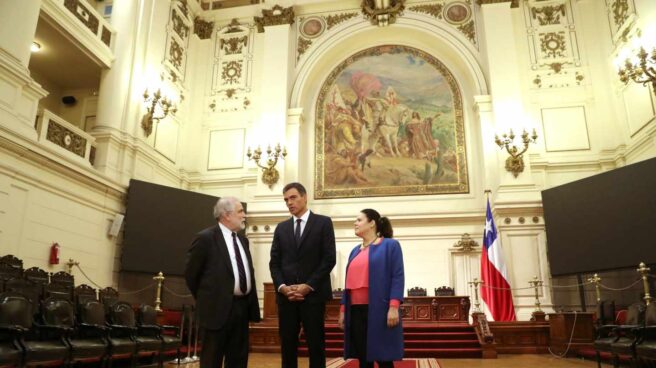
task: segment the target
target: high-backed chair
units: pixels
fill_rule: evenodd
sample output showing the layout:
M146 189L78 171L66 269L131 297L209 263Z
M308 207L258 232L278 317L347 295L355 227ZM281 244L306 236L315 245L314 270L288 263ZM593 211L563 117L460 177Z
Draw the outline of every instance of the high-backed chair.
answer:
M455 292L453 288L446 286L442 286L438 288L435 288L434 290L435 296L454 296L455 294Z
M23 326L31 326L32 318L31 312L32 308L31 303L24 295L14 292L4 292L0 294L0 366L22 366L24 352L20 343L24 334L28 328Z
M178 326L164 325L157 324L157 312L152 305L142 304L137 312L137 326L139 329L139 336L143 335L147 335L157 330L157 335L160 340L162 340L162 347L160 357L160 363L163 356L174 353L177 360L180 356L180 349L182 346L182 339L180 335L180 329Z
M602 300L597 303L596 320L596 325L598 326L609 325L614 323L616 317L615 304L614 300Z
M14 292L19 293L28 298L30 302L30 309L29 311L31 316L37 315L38 311L39 302L41 295L38 285L31 281L25 279L19 278L14 278L9 280L5 284L5 291L10 292Z
M634 307L638 309L638 318L628 319L632 317L630 308L626 324L618 326L614 329L614 334L618 337L611 344L611 353L613 357L613 363L614 367L619 367L620 363L620 356L624 356L629 357L632 366L637 365L637 356L635 347L637 342L637 330L644 327L645 317L645 305L641 303L636 303L629 308Z
M601 368L601 353L611 353L611 345L617 341L620 336L618 335L620 326L634 326L636 327L642 325L644 320L644 304L640 303L635 303L628 307L624 324L620 325L614 324L601 326L596 329L596 337L593 345L595 350L598 367Z
M77 321L75 334L70 340L72 348L72 362L88 362L96 360L100 361L101 365L110 358L109 341L109 328L106 323L105 310L104 306L96 300L87 300L77 305Z
M85 284L81 284L74 288L74 300L77 305L82 305L88 301L97 301L97 294L95 289L90 286Z
M49 284L45 286L45 297L56 297L63 298L72 302L73 302L73 298L74 280L73 276L65 272L61 271L56 273L51 276L51 280Z
M409 297L414 296L427 296L427 292L425 288L418 287L414 287L410 289L408 289L408 293L407 291Z
M32 267L24 270L23 275L24 278L35 283L39 288L41 297L43 297L44 288L49 282L49 274L44 270L38 267Z
M656 303L653 302L647 306L645 313L645 328L638 330L639 340L636 346L636 353L639 361L649 364L652 366L656 366Z
M23 350L23 365L35 365L62 366L68 363L69 349L64 337L69 329L58 325L48 325L43 322L43 316L39 316L40 323L36 323L32 312L39 308L34 308L30 299L18 292L9 291L4 293L0 297L0 324L9 325L18 340L19 344ZM46 316L50 317L49 309L42 308Z
M130 357L133 365L136 364L138 347L136 337L137 330L135 321L134 312L129 304L125 302L117 302L109 307L109 318L108 325L110 328L109 332L110 352L110 364L113 359Z
M1 257L0 258L0 263L2 263L8 265L13 269L12 273L12 277L22 277L23 269L24 271L23 265L23 261L16 257L12 255L6 255Z
M119 294L117 290L111 287L107 287L100 290L99 293L99 299L101 303L105 306L107 314L109 314L110 309L113 305L119 301Z

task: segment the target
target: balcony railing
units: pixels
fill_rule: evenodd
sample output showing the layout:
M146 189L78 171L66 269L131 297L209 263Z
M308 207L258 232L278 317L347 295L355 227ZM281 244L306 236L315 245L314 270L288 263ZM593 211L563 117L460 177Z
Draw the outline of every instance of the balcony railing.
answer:
M95 153L95 138L82 130L66 121L49 110L44 109L38 116L36 130L37 128L38 140L43 146L72 161L88 166L92 166Z
M113 42L116 32L109 22L84 0L43 0L42 5L42 10L52 19L72 35L94 54L94 55L109 68L113 59Z

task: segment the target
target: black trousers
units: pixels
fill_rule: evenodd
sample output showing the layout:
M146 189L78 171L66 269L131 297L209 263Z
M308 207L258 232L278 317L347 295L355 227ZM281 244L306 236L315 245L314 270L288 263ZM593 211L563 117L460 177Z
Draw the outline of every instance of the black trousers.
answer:
M304 333L306 338L309 352L309 368L326 368L324 318L325 310L325 302L291 302L287 300L281 300L278 304L279 326L279 333L281 340L282 364L282 368L297 368L298 364L297 359L300 327L302 323Z
M243 297L237 298L236 296L233 300L230 315L224 327L218 330L206 329L203 330L201 358L200 363L200 368L222 368L225 358L225 364L226 368L247 368L248 364L248 335L249 331L248 306L248 297Z
M368 313L368 305L352 305L350 308L350 336L355 354L358 358L360 368L373 368L374 364L373 361L369 362L367 360L367 335ZM393 368L393 362L389 361L376 361L379 368Z

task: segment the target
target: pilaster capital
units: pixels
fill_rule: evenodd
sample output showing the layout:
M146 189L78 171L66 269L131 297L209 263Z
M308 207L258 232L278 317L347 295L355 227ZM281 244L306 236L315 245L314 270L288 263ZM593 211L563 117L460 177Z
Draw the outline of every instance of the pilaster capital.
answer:
M271 10L263 9L262 12L263 17L254 17L254 21L258 29L258 33L264 33L264 27L269 26L288 24L290 25L294 23L294 19L295 15L294 12L293 7L284 8L279 5L275 5Z

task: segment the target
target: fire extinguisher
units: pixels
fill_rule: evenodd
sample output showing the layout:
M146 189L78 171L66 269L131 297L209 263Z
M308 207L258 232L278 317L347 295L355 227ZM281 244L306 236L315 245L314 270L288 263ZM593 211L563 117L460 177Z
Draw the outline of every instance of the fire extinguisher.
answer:
M50 249L50 255L49 264L52 265L59 264L59 255L60 247L58 243L53 243L53 244Z

